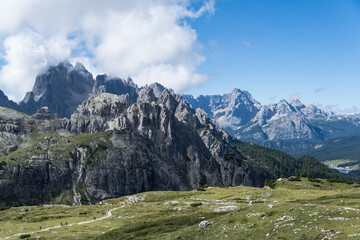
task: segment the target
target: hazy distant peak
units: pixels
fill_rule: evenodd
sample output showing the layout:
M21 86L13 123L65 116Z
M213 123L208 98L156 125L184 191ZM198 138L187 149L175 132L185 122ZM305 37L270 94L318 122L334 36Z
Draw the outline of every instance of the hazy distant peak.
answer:
M51 70L53 68L63 68L69 70L73 70L74 68L74 66L67 60L65 60L59 63L59 64L55 66L52 66L48 69Z
M80 71L86 71L87 73L87 70L82 63L78 62L76 62L75 66L75 70Z
M298 110L299 110L306 107L299 99L293 99L289 101L290 104Z

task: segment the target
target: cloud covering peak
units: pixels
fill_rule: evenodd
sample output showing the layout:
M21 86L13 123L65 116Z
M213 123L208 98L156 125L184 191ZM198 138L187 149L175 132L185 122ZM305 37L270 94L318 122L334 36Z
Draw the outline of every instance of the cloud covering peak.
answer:
M196 73L196 67L206 59L199 53L201 46L198 42L196 32L188 23L187 19L196 19L205 14L214 14L214 0L205 1L196 9L192 6L192 2L188 0L106 0L102 1L92 0L82 0L74 1L66 0L58 1L36 0L6 0L0 2L0 49L1 59L4 63L0 70L0 88L6 92L11 99L19 100L24 96L25 92L31 90L36 75L48 67L66 59L72 62L80 61L94 74L105 72L109 74L125 78L131 76L135 82L141 85L156 81L181 92L191 85L202 83L208 80L207 76Z

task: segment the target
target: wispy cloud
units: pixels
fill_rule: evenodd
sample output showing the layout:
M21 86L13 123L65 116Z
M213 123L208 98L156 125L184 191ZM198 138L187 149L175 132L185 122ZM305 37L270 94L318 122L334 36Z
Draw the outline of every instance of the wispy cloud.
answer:
M243 40L242 42L245 46L249 48L253 48L252 44L250 42Z
M360 107L358 106L353 106L345 108L342 108L335 104L331 104L323 105L319 103L315 103L315 105L324 110L328 112L332 112L338 114L359 114L360 112Z
M297 94L293 94L290 98L290 101L299 100L300 99L300 95L302 94L298 93L295 93Z
M328 89L324 87L322 87L314 89L315 92L318 93L322 92Z
M275 103L277 101L278 97L275 95L274 95L270 97L269 100L270 103Z

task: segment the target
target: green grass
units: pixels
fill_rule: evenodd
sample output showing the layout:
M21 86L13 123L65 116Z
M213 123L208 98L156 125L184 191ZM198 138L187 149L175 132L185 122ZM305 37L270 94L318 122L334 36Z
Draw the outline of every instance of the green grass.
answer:
M290 239L341 239L359 239L360 217L360 184L351 184L332 182L321 180L317 182L312 182L302 177L301 181L292 181L285 180L277 183L275 189L268 190L249 187L232 187L226 188L213 186L205 187L203 191L190 191L184 192L164 191L140 193L132 196L106 200L96 205L75 207L67 206L45 206L23 207L4 209L0 212L0 238L19 233L30 234L32 238L55 239ZM90 220L95 216L98 218L104 215L109 207L117 209L112 212L112 216L103 220L87 224L62 227L43 232L38 232L39 228L54 226L67 222L72 223ZM204 220L209 221L211 225L199 230L199 223ZM12 239L19 239L18 235Z

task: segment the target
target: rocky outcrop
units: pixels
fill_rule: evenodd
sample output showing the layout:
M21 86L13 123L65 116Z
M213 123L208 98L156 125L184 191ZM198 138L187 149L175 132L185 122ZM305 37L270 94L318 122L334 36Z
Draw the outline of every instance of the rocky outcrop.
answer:
M51 112L48 107L43 107L39 109L36 113L35 115L34 113L34 118L40 120L49 120L57 118L57 114L55 115L51 114Z

